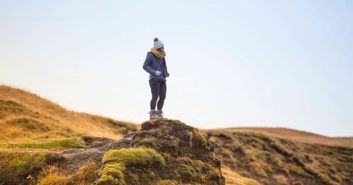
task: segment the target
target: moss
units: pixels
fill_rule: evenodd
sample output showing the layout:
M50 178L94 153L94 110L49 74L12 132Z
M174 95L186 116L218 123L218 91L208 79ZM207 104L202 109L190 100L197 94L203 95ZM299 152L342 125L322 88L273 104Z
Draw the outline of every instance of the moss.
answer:
M110 162L114 162L121 163L125 165L132 164L139 164L146 165L154 163L165 165L165 161L163 157L156 150L149 148L122 148L124 149L115 150L111 150L106 153L105 154L102 161L104 165L105 164Z
M62 138L46 140L30 141L26 142L14 143L0 144L0 147L5 148L26 148L45 149L57 149L61 150L75 148L85 148L85 143L82 138L76 137L73 137L69 138Z
M203 147L207 146L207 142L204 136L200 134L200 133L197 129L193 129L193 139L196 144Z
M165 165L165 161L163 157L155 150L150 148L124 148L117 150L111 150L105 153L102 160L104 166L100 174L100 178L96 181L97 185L125 185L124 174L127 165L140 165L144 166L148 165L155 164Z
M142 139L139 143L139 145L154 146L156 145L156 139L154 138L146 138Z
M38 174L41 169L45 166L46 158L46 154L44 153L30 153L4 152L0 152L0 181L5 183L6 184L23 184L26 182L26 178L30 175L34 175Z
M95 162L90 162L80 167L78 171L75 174L73 180L75 183L76 184L81 184L79 185L88 184L92 184L98 177L98 175L97 170L99 169Z
M195 169L199 172L201 172L203 167L204 167L204 163L200 160L193 160L192 162Z
M189 166L185 164L179 164L178 167L178 172L180 175L182 181L185 182L190 182L195 179L195 178L197 175L195 169L191 166Z
M124 173L123 173L125 170L126 169L124 165L120 163L112 163L114 162L106 164L105 164L103 169L100 175L100 177L96 182L97 185L124 185L126 184L124 178Z

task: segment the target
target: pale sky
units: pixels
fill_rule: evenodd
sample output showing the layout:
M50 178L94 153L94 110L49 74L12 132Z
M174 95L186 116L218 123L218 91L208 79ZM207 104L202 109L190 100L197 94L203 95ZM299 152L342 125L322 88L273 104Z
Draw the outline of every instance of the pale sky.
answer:
M269 127L285 127L308 131L331 136L353 136L353 0L291 0L195 1L186 0L172 1L136 1L40 0L0 0L0 83L28 90L74 111L85 112L140 123L148 119L149 103L151 97L147 73L141 68L147 53L153 44L153 39L156 35L164 42L170 76L167 82L167 96L164 109L166 117L180 120L190 125L201 128L246 127L254 126Z

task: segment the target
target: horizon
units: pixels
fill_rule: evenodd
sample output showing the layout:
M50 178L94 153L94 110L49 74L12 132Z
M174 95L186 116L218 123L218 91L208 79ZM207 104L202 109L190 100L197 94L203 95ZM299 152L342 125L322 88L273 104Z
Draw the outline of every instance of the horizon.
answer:
M129 2L113 1L98 2L94 1L0 1L0 84L29 91L70 110L138 123L148 119L150 92L148 81L148 74L141 68L147 52L153 45L153 38L157 36L165 45L167 63L170 76L167 80L167 94L164 111L167 118L180 120L193 126L204 129L242 127L281 127L334 137L353 137L353 2L348 0L311 2L302 0L293 2L287 1L264 2L260 1L191 1L175 1L166 3L162 1L133 1Z

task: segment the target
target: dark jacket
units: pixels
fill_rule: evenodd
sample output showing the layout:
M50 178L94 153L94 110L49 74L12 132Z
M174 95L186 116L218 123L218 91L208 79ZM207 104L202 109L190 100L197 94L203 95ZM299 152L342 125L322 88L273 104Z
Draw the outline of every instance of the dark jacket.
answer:
M164 58L164 65L162 66L159 61L158 61L156 56L155 56L150 52L148 52L146 58L145 63L144 61L143 69L149 73L150 75L150 79L154 78L155 79L165 80L167 76L168 78L169 76L169 74L167 68L166 60ZM161 75L160 76L156 76L155 73L156 71L160 71L161 73Z

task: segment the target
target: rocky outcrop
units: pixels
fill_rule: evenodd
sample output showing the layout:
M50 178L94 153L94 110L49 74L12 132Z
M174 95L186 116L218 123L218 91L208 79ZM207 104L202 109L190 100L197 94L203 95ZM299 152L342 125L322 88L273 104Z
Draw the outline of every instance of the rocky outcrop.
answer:
M97 184L126 184L133 185L142 184L146 185L153 184L192 184L215 185L224 185L225 181L221 171L221 161L214 156L213 149L213 144L208 141L197 129L176 120L161 119L153 122L148 121L142 124L142 129L125 135L123 139L114 142L106 139L106 144L83 150L75 150L69 151L62 155L67 159L60 166L62 170L68 174L74 173L80 166L93 160L100 168L98 171L98 179L94 182Z

